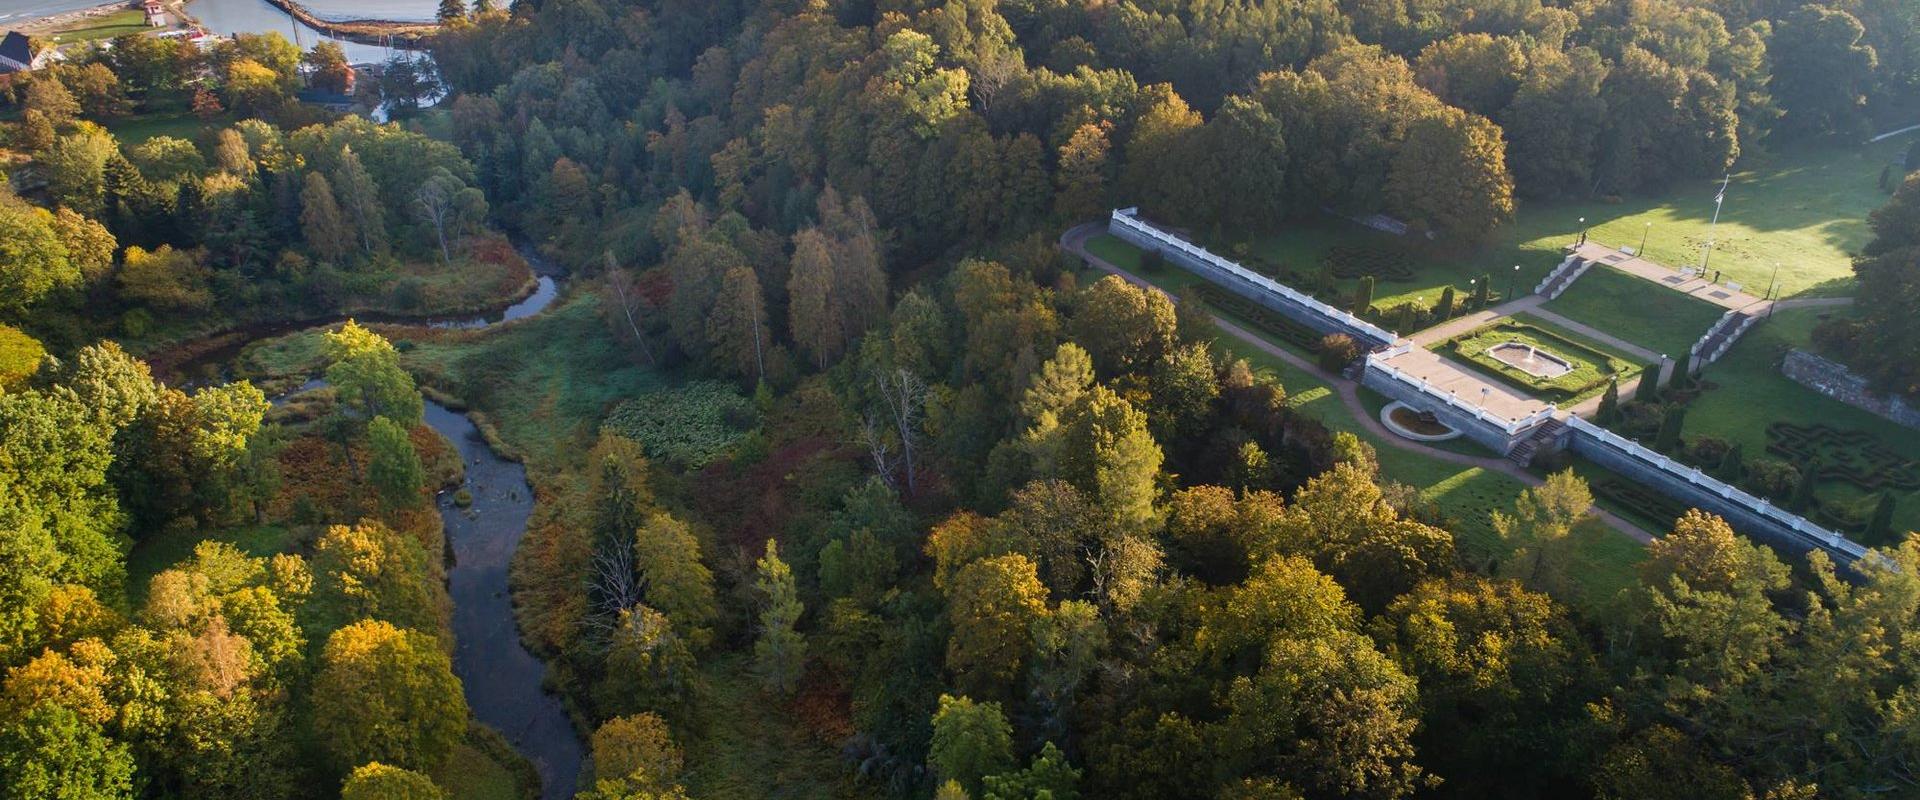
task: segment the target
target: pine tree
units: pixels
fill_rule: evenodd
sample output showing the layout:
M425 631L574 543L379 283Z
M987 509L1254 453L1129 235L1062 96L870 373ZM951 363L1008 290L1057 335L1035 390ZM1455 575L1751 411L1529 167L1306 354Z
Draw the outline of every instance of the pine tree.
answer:
M1643 370L1634 397L1635 402L1650 404L1658 401L1659 381L1662 365L1658 362L1647 365Z
M1616 422L1619 416L1619 388L1617 379L1610 380L1600 400L1595 417L1597 423L1603 426L1611 425Z
M1454 315L1456 294L1453 286L1445 287L1435 308L1435 319L1440 322L1449 319Z
M1676 390L1689 388L1692 386L1691 365L1692 355L1690 351L1680 355L1675 363L1672 377L1669 382L1669 387Z
M1683 406L1676 405L1668 409L1665 414L1655 440L1654 449L1659 452L1672 454L1680 445L1685 410Z
M1488 307L1491 299L1491 276L1483 273L1475 284L1475 294L1473 300L1473 306L1476 310Z
M760 633L754 647L756 669L767 688L782 694L789 694L794 690L803 671L807 648L802 636L793 628L803 611L791 570L778 554L777 543L768 538L764 556L756 562L756 588L764 601L759 615Z
M1875 545L1890 544L1893 532L1893 518L1897 502L1890 492L1882 491L1879 496L1862 538L1866 543Z
M1374 276L1366 275L1361 278L1357 289L1352 309L1352 313L1357 316L1365 316L1369 311L1372 305L1375 286Z
M441 23L446 23L465 18L467 9L463 0L440 0L436 16Z
M1745 471L1743 460L1743 453L1741 445L1736 443L1729 447L1715 471L1716 476L1730 484L1737 484L1744 479Z
M1788 507L1792 512L1804 514L1810 509L1814 501L1814 491L1820 466L1817 462L1811 462L1802 466L1799 476L1799 480L1789 501Z

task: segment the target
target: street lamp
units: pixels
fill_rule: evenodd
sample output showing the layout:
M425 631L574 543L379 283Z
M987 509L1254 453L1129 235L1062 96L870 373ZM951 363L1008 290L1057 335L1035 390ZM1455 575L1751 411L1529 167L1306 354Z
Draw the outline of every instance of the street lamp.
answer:
M1639 251L1635 254L1644 260L1646 256L1645 251L1647 244L1649 233L1650 235L1651 222L1644 223L1643 238Z
M1521 268L1521 266L1516 264L1514 268L1513 278L1510 282L1510 289L1508 299L1512 300L1517 298L1517 282Z
M1583 216L1578 219L1581 229L1579 240L1580 244L1584 245L1588 237L1588 231L1586 218Z

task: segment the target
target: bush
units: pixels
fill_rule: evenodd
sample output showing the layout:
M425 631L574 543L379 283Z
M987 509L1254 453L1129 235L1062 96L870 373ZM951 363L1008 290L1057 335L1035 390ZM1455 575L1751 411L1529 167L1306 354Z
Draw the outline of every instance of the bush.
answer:
M1828 317L1816 325L1812 332L1812 340L1816 351L1840 360L1845 360L1854 356L1858 350L1863 329L1857 320L1841 317Z
M1353 279L1370 276L1383 280L1406 282L1413 278L1412 256L1404 248L1379 245L1338 245L1328 251L1324 262L1333 276L1342 279Z
M1799 472L1790 464L1779 459L1761 457L1748 460L1745 465L1746 478L1742 487L1753 493L1781 503L1790 497L1799 479Z
M1682 457L1688 463L1709 470L1716 469L1722 462L1731 446L1727 441L1718 437L1704 435L1687 438L1684 447Z
M1360 349L1351 337L1344 334L1329 334L1320 339L1317 346L1319 364L1323 370L1336 373L1341 371L1360 356Z

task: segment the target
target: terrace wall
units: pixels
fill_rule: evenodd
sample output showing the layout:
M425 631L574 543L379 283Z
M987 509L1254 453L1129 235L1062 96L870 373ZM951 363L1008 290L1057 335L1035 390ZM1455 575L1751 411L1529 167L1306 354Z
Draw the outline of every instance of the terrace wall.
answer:
M1392 367L1388 362L1396 353L1397 348L1412 346L1403 344L1382 353L1368 354L1361 375L1361 384L1395 400L1402 402L1415 409L1432 413L1438 421L1459 431L1468 438L1498 453L1505 454L1532 435L1538 427L1554 417L1552 405L1527 419L1512 421L1500 418L1476 406L1468 400L1439 391L1419 378Z
M1137 218L1137 208L1114 210L1110 218L1109 233L1142 249L1160 253L1169 261L1237 294L1298 322L1322 334L1346 334L1365 350L1388 346L1399 339L1396 335L1344 311L1245 268L1230 260L1211 253L1204 248Z
M1913 408L1897 395L1882 395L1873 391L1867 379L1857 375L1843 365L1810 352L1794 349L1788 352L1781 365L1781 371L1786 377L1823 395L1874 414L1904 426L1920 429L1920 409Z
M1827 552L1840 564L1851 564L1867 554L1867 549L1843 536L1738 489L1571 414L1566 421L1567 447L1573 452L1625 478L1658 491L1690 507L1697 508L1722 517L1739 532L1790 553L1803 554L1819 549Z

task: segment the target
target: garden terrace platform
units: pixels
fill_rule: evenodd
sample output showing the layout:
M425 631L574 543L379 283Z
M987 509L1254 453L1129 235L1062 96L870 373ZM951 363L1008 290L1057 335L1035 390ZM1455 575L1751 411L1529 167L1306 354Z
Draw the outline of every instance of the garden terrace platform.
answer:
M1714 284L1703 276L1675 270L1624 251L1590 240L1570 247L1571 254L1585 260L1615 269L1729 310L1748 310L1752 313L1763 312L1768 301L1746 292L1736 285Z

